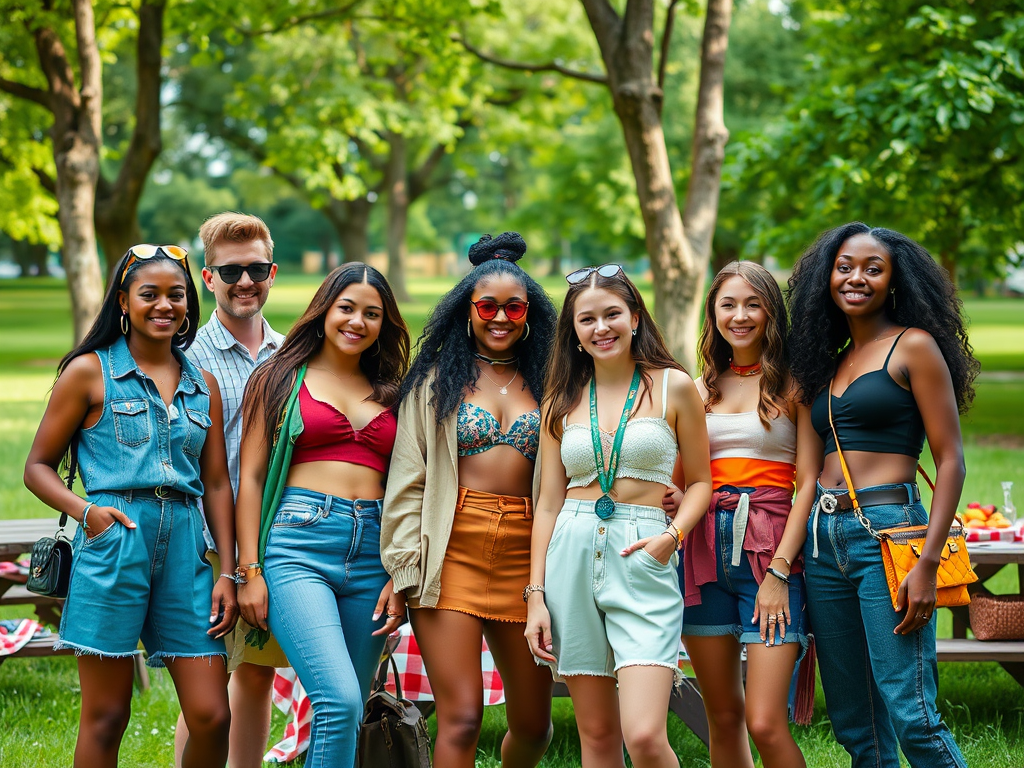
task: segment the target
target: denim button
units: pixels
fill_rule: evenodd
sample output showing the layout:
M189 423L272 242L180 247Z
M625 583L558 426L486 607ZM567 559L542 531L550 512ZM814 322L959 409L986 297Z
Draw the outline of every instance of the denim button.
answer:
M600 535L604 535L605 533L605 528L603 527L599 527L598 532Z
M596 559L600 560L602 557L602 552L598 551L595 556L596 558Z

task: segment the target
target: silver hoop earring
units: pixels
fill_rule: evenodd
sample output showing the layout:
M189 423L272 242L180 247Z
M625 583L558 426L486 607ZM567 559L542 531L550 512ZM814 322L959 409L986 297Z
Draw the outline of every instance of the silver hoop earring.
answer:
M530 327L528 323L525 323L525 331L523 335L521 336L519 340L522 341L529 337L530 331Z
M633 329L632 330L632 336L634 336L635 337L637 333L637 329L635 328Z
M127 336L129 332L129 325L127 316L127 312L123 312L120 321L121 330L123 335Z
M186 315L185 321L185 325L184 329L179 328L177 332L178 335L185 335L188 331L190 327L190 322L188 317Z
M318 328L315 332L318 338L324 338L324 331L322 328Z

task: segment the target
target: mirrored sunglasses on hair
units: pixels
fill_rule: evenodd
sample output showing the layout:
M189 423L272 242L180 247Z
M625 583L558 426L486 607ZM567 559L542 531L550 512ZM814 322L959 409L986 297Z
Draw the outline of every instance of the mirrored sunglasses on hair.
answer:
M130 267L138 261L152 258L159 254L177 261L183 262L187 272L187 250L179 246L173 245L138 244L131 247L128 251L128 257L120 279L122 284Z
M476 308L478 314L481 319L487 321L493 320L497 315L499 310L504 310L506 316L509 320L514 321L522 319L526 315L529 304L528 302L517 299L501 304L489 299L486 299L475 302L471 302Z
M209 269L219 275L222 281L227 284L236 284L244 271L250 278L254 283L264 282L270 275L274 262L258 262L244 266L235 264L218 266L208 266Z
M605 265L585 267L570 273L565 278L570 285L577 285L585 281L596 271L600 277L609 278L624 274L622 268L619 264L610 263Z

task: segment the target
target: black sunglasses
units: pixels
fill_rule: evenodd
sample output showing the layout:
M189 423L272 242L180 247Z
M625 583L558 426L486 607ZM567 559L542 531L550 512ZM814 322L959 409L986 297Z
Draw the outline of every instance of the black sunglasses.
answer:
M241 277L243 271L247 273L253 282L258 283L267 280L270 275L274 262L257 262L246 266L238 265L209 266L208 268L219 275L222 281L227 284L236 284Z
M587 267L574 271L569 274L565 278L570 285L577 285L585 281L596 271L601 277L610 278L623 274L622 267L617 264L611 263L595 267L593 266Z

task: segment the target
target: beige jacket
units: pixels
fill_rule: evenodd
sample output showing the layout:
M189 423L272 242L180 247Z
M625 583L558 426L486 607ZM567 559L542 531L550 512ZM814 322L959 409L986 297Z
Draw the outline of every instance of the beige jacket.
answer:
M403 402L399 412L396 440L390 464L382 516L381 555L384 566L393 579L395 591L405 591L410 607L434 607L438 602L443 561L453 523L458 494L457 410L448 416L441 425L437 425L431 403L432 374ZM541 464L539 454L535 466L533 494L537 498Z

